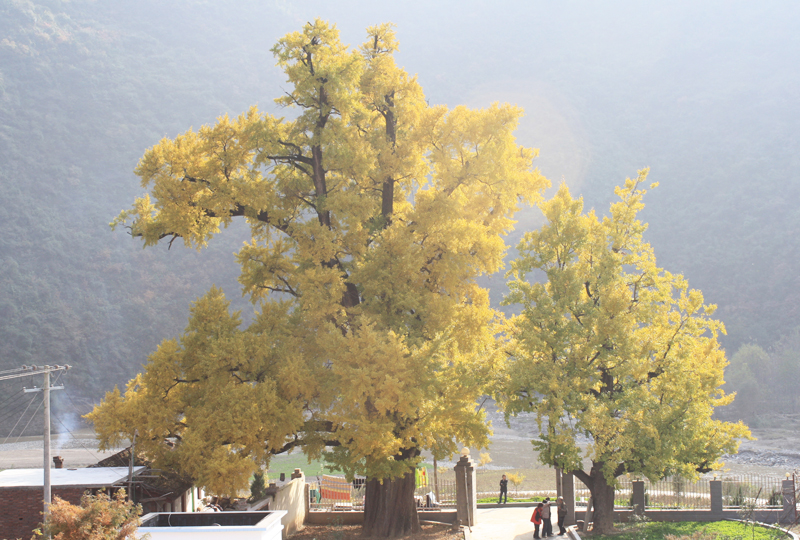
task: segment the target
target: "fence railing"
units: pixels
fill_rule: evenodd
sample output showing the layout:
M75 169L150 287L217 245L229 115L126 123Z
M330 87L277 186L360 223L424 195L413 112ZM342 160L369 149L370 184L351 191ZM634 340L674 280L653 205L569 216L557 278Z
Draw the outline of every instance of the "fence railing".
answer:
M645 479L645 507L651 509L688 509L695 510L710 509L711 505L710 483L711 478L705 477L694 481L679 477L669 477L652 483ZM781 487L782 477L775 475L725 475L718 478L722 483L724 508L737 508L748 504L763 508L777 508L782 506ZM623 477L618 479L615 495L615 509L631 509L633 504L633 479ZM523 497L547 495L553 497L556 492L554 480L552 488L540 480L537 486L541 489L531 490L528 484L516 494L509 485L509 495ZM577 507L586 506L591 492L576 477L574 488ZM481 489L481 479L479 475L479 497L484 496ZM497 493L496 489L486 490L487 495ZM490 479L494 481L495 473Z
M645 479L645 509L711 509L710 478L703 478L693 481L678 477L669 477L652 483ZM739 508L748 504L762 508L778 508L782 506L781 489L782 477L765 475L727 475L717 479L722 480L723 500L723 508ZM622 509L633 508L633 481L626 478L620 478L615 493L615 508ZM576 505L585 505L591 492L579 481L575 482Z
M783 478L760 475L739 475L721 477L722 484L723 508L738 508L744 505L751 505L759 507L782 507L782 489L781 485Z
M365 485L363 479L357 479L350 483L343 477L318 477L314 480L309 479L309 510L314 511L364 511ZM455 479L439 479L438 488L430 478L426 483L419 484L415 489L415 497L419 510L442 508L452 508L456 506L456 484Z
M710 509L711 496L709 481L704 479L693 481L680 477L670 477L654 482L645 481L645 508L658 509ZM619 486L616 491L615 508L633 508L633 480L623 479L618 482Z
M710 478L703 478L693 481L678 477L670 477L654 482L644 480L645 509L679 509L702 510L711 508ZM782 504L782 477L763 475L727 475L717 479L722 481L722 501L724 509L737 508L749 505L761 508L780 508ZM326 477L327 482L318 476L315 481L309 481L309 506L311 511L364 511L365 488L363 479L348 483L344 477ZM456 506L456 482L453 474L438 474L438 490L431 477L414 491L419 509L442 508L452 508ZM633 504L633 480L623 477L618 480L615 495L615 509L631 509ZM574 489L577 507L585 506L590 496L589 489L576 479ZM556 491L552 490L520 491L517 496L549 495L554 498ZM478 499L482 496L479 476ZM495 495L496 491L486 490L486 494Z
M448 508L452 508L456 507L456 482L454 478L438 479L438 497L436 496L437 488L431 479L427 486L420 486L416 488L415 493L419 508L434 508L439 507Z

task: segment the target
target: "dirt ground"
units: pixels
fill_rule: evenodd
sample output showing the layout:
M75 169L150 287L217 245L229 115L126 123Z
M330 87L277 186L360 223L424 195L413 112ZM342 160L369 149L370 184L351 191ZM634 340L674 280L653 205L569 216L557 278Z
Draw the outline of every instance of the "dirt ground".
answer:
M304 530L292 536L292 540L370 540L371 537L361 536L361 525L331 525L327 526L315 525L307 525ZM459 532L453 531L451 527L446 525L423 524L421 533L403 537L403 540L463 540L463 535Z

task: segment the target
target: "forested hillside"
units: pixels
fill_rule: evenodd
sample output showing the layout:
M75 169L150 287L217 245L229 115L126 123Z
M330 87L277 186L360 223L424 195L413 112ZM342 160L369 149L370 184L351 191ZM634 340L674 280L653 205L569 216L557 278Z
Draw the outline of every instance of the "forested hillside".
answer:
M562 178L600 212L608 206L613 187L647 165L660 187L648 194L643 217L651 224L647 236L662 268L681 273L713 303L729 331L724 343L731 357L742 345L755 344L796 364L800 285L798 143L800 108L795 94L800 86L800 6L793 3L676 2L656 8L638 2L592 3L446 2L364 6L354 0L333 3L182 0L168 3L151 0L0 0L0 370L25 364L68 363L75 367L66 377L72 397L93 401L134 375L160 340L176 335L186 324L189 303L217 283L247 316L253 308L239 299L233 253L242 244L243 231L227 230L226 240L199 254L179 244L143 251L140 242L107 224L143 191L132 171L146 147L224 114L238 115L254 104L271 111L284 83L269 50L279 37L318 16L338 24L345 42L361 43L367 25L388 21L398 23L399 63L418 75L430 102L487 106L497 100L517 103L527 110L518 134L521 144L541 149L539 167L557 185ZM509 243L514 245L523 230L541 223L534 210L525 213ZM503 296L503 276L490 278L494 301ZM0 386L6 396L17 392L22 382Z

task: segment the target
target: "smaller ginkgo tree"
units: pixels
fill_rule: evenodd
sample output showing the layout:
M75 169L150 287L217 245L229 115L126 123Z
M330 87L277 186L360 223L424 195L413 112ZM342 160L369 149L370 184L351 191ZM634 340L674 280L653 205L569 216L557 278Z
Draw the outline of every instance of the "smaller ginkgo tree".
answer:
M519 487L523 482L525 480L525 476L520 473L512 472L507 473L507 478L509 482L513 485L514 489L514 497L517 498L519 494Z
M717 338L725 330L721 322L710 318L716 306L705 305L701 291L689 289L686 279L657 267L652 247L642 239L646 226L636 218L642 204L647 169L615 190L619 201L611 205L610 215L600 218L592 211L584 215L582 199L574 199L564 184L552 199L539 204L547 222L540 230L525 234L519 246L519 257L513 262L506 305L519 304L523 311L509 323L508 362L501 401L507 416L528 412L536 414L541 435L532 443L542 462L572 473L590 489L594 503L594 529L603 533L612 529L615 479L625 473L634 473L654 479L670 474L690 476L716 468L722 454L736 452L740 438L750 437L745 425L723 422L713 418L714 409L733 400L720 389L727 360Z

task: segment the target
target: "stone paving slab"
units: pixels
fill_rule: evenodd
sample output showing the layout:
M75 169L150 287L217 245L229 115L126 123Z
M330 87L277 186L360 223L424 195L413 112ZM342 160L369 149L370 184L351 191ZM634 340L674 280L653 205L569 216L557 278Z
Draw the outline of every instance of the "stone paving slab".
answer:
M501 508L478 508L476 516L476 525L472 527L470 532L466 527L465 540L533 540L534 525L530 521L534 507L503 507ZM549 538L556 539L568 539L567 535L562 536L556 535ZM554 518L553 527L557 533L558 527Z

